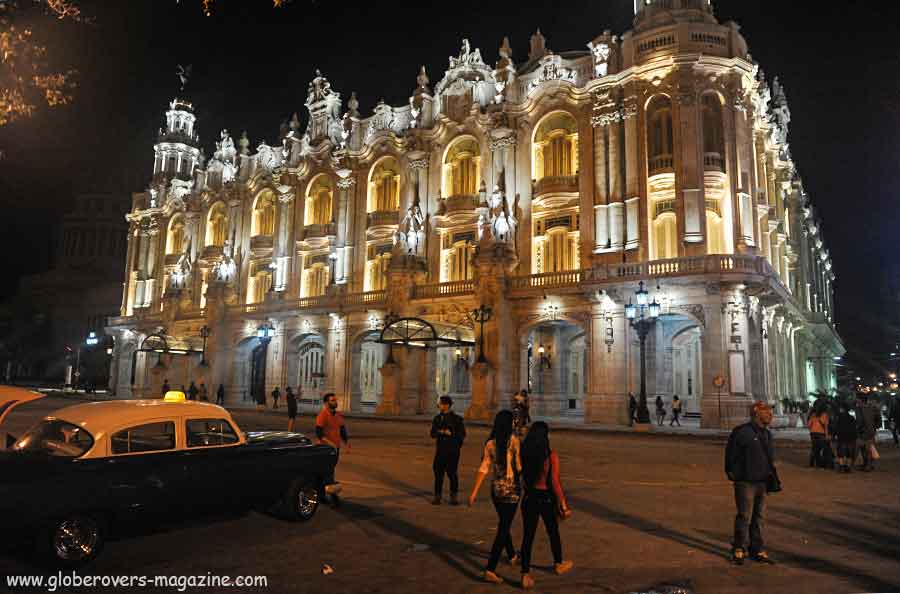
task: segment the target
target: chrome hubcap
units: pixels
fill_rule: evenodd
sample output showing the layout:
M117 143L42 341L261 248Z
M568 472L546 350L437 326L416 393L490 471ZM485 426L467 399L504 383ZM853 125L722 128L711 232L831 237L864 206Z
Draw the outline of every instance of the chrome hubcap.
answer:
M56 553L59 558L67 560L80 560L89 557L94 551L99 540L99 527L95 521L89 518L77 518L66 520L57 525L53 542Z
M319 496L318 491L314 486L304 486L299 490L298 497L298 512L305 517L310 516L313 514L318 504L318 500Z

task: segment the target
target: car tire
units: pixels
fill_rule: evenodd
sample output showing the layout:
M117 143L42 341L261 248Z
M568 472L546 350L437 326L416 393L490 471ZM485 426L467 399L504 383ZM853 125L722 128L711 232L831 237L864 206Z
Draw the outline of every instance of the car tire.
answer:
M315 515L322 497L322 490L320 484L315 480L305 477L299 477L291 482L285 492L282 502L283 516L287 519L293 521L309 521Z
M44 532L39 542L40 551L48 562L59 567L77 567L93 561L103 549L106 539L106 528L105 523L101 517L88 514L72 514L60 518L50 524Z

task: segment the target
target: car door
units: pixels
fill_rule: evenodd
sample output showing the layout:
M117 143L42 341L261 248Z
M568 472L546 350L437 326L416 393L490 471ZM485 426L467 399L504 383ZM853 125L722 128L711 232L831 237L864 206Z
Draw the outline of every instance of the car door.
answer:
M183 511L184 505L182 494L188 482L184 463L176 448L176 421L168 419L145 422L116 430L110 435L110 457L96 461L103 467L109 504L120 514L156 517L177 514Z
M247 455L246 446L242 444L235 429L225 418L185 418L184 423L185 447L181 454L190 486L188 490L190 500L188 504L196 509L204 509L233 506L243 501L241 474L242 461Z

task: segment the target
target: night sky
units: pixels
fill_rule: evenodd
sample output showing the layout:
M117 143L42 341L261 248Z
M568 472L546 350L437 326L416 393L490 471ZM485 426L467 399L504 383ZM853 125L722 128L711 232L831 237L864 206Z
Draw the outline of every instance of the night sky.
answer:
M0 299L13 293L18 276L49 267L55 220L66 208L73 192L112 188L138 192L151 177L153 140L169 101L177 91L176 64L194 65L188 94L196 108L201 139L209 156L219 130L227 126L236 141L245 128L254 147L263 139L276 143L280 123L296 111L306 122L305 97L307 85L318 67L345 100L354 89L367 116L380 98L396 106L407 103L420 65L425 64L433 86L442 77L449 55L457 55L462 36L481 49L486 62L494 64L503 35L509 35L517 64L526 60L530 35L539 26L552 50L586 49L585 44L606 29L621 34L631 25L632 1L562 0L528 2L333 2L300 0L274 11L269 0L217 0L215 17L204 17L198 0L84 0L85 11L95 17L93 25L52 26L46 33L51 59L80 71L80 84L74 104L51 111L41 109L32 119L0 128L0 147L7 155L0 163L0 246L7 255L7 273L0 284ZM724 0L714 2L719 20L739 22L753 54L770 79L777 75L785 86L792 114L790 144L806 188L823 220L824 236L835 262L839 330L852 350L881 350L874 337L885 316L896 316L883 297L887 281L900 274L896 257L900 150L900 45L891 3L855 1L756 2Z

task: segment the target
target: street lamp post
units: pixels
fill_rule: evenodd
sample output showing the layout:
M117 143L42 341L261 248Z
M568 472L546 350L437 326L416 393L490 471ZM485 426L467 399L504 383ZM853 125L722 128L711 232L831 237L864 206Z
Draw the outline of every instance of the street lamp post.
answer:
M660 304L655 300L648 304L649 294L644 287L642 280L635 294L636 305L629 301L625 308L626 317L629 321L630 326L637 332L640 343L640 390L637 417L637 422L643 424L650 423L650 415L647 403L646 384L646 338L660 315Z
M471 314L474 320L480 324L479 347L479 354L477 360L478 363L486 363L487 360L484 354L484 324L492 318L492 309L482 304L478 309L472 310Z
M206 324L200 328L200 335L203 340L201 361L199 365L202 367L208 366L208 363L205 358L205 354L207 345L207 340L210 334L210 329Z

